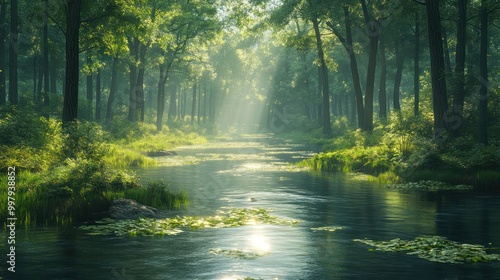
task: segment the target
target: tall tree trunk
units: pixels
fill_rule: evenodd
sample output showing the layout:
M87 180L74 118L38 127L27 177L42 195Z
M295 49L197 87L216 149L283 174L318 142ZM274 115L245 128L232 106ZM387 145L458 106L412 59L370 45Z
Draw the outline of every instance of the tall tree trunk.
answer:
M197 121L198 125L200 124L200 120L201 106L202 91L201 84L199 86L198 100L197 109L198 110L197 113Z
M157 118L156 123L157 131L162 131L163 118L165 102L164 92L164 88L167 77L167 72L165 64L161 64L160 67L160 73L158 82L158 86L157 107Z
M387 105L386 107L387 101L386 81L387 75L386 64L385 41L384 37L381 34L380 39L380 60L381 68L380 72L379 91L379 118L383 120L387 118Z
M323 131L323 135L327 136L331 134L330 120L329 95L328 74L328 70L326 64L325 57L323 49L321 35L319 29L319 25L317 17L313 16L312 18L313 26L315 33L317 51L320 62L321 75L320 76L321 80L323 97L322 101L323 105L322 107L323 111L322 118Z
M66 25L66 82L65 87L64 102L62 118L63 125L66 125L77 120L78 100L79 76L79 36L80 22L81 0L67 0Z
M37 80L38 76L37 71L38 59L38 55L35 54L33 57L33 69L32 67L33 73L32 71L33 77L33 101L37 104L39 103L38 98L38 93Z
M111 78L110 91L107 104L105 121L106 125L110 125L113 115L113 104L115 99L117 88L117 70L118 58L116 55L113 59L113 62L111 72Z
M55 93L53 94L57 93L57 70L56 55L52 53L51 52L50 60L51 62L49 66L50 68L49 72L50 71L49 75L50 79L50 91L48 92Z
M447 126L444 120L444 116L448 109L446 91L445 68L442 40L441 23L438 1L436 0L427 0L426 5L427 19L431 67L432 96L434 120L434 138L437 139L442 137Z
M488 41L488 15L487 8L485 2L487 1L483 0L481 2L480 19L481 23L480 42L480 79L479 106L479 122L478 126L479 130L479 143L486 145L488 144L487 124L487 106L488 98L487 94L488 90L488 74L487 63Z
M373 110L374 88L375 77L376 67L376 58L378 45L379 27L378 22L374 22L369 19L368 13L366 5L365 0L361 0L364 15L369 38L369 47L370 47L368 64L367 73L365 99L364 130L369 131L373 130Z
M415 13L415 24L414 53L414 114L415 116L419 115L419 88L420 84L419 80L420 74L419 64L420 54L420 25L418 13Z
M43 97L43 109L42 111L44 116L48 119L49 117L49 107L50 103L49 96L49 89L50 91L49 84L49 61L48 38L48 15L49 9L48 4L48 0L44 0L44 15L43 38L43 74L44 78Z
M176 110L177 108L177 102L176 104L177 97L177 93L178 85L176 84L175 83L172 87L172 89L170 95L170 101L169 103L168 120L172 122L177 114Z
M92 74L90 73L89 72L86 76L86 86L87 100L90 105L93 101L93 97L94 93L93 88L93 83ZM87 57L86 61L88 65L91 65L92 62L90 57L87 56Z
M17 61L18 51L18 9L17 0L11 0L11 9L10 13L11 17L10 33L9 40L10 38L9 49L9 101L10 105L18 105L18 75L17 71L18 65Z
M465 64L466 35L466 12L467 0L458 0L458 12L457 35L457 39L455 60L454 85L453 112L458 119L458 123L453 125L453 132L454 136L458 136L460 133L461 127L463 123L463 110L465 95L465 76L464 72Z
M191 119L191 124L195 123L194 122L195 113L196 109L197 88L197 82L195 82L192 88L192 96Z
M349 56L350 63L350 67L352 78L354 93L355 103L352 104L356 106L356 110L351 110L353 114L357 111L358 127L363 129L364 123L364 111L365 111L362 91L360 78L358 70L357 62L353 47L353 43L350 16L348 6L343 7L344 12L345 24L346 35L345 39L339 32L337 32L333 24L328 23L334 33L342 43L347 52ZM356 118L350 118L353 120Z
M43 73L44 75L43 66L44 62L42 57L40 57L41 62L39 66L38 67L38 80L36 92L36 96L37 96L36 100L36 104L37 108L41 111L43 107L43 98L42 94L43 84Z
M6 68L5 45L7 34L6 27L5 29L6 24L5 19L6 21L6 6L7 4L5 0L0 0L0 6L1 4L0 11L0 106L6 105L6 100L7 96L6 91L6 76L5 78Z
M139 65L139 70L137 75L136 86L136 90L137 94L136 95L138 108L140 112L140 118L141 122L144 122L145 109L144 86L145 63L145 53L146 55L147 46L141 43L140 45L139 60L140 64Z
M203 102L203 121L204 125L206 122L207 113L206 115L207 104L207 81L208 77L206 76L205 76L203 84L203 93L204 91L203 97L204 95Z
M96 93L96 102L95 115L95 119L98 123L100 121L101 117L101 70L99 69L97 69L96 78L96 87L95 85Z
M393 103L394 103L393 107L394 111L399 111L401 110L400 99L400 88L402 77L403 68L404 60L404 55L400 45L398 44L401 44L401 42L397 42L395 46L396 66L396 72L394 81L393 98Z
M137 92L136 88L137 80L137 65L138 57L139 41L137 37L132 38L128 38L129 51L132 58L132 60L129 65L129 105L128 120L134 122L137 118L136 112L137 102Z
M445 67L446 73L447 75L451 74L452 71L451 66L451 61L449 51L448 38L446 30L446 28L442 27L442 31L443 41L442 39L443 44L445 61Z

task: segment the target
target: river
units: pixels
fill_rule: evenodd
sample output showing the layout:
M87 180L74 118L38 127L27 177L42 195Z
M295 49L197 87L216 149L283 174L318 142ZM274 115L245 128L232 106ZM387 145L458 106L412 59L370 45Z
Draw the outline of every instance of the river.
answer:
M400 252L396 253L369 251L369 246L352 240L366 238L378 240L411 239L423 235L440 235L457 242L483 245L492 248L488 253L500 253L500 195L465 191L442 192L393 190L359 178L338 174L320 174L287 166L315 152L311 148L271 139L268 135L253 135L234 141L224 141L195 146L179 147L178 156L160 159L162 166L135 171L142 180L163 179L172 183L172 188L186 190L191 203L187 209L172 211L171 215L212 215L222 207L252 208L257 207L269 209L278 217L301 221L295 226L259 224L230 228L187 230L177 235L158 237L137 237L89 236L82 229L52 227L27 230L18 229L16 239L16 273L6 272L2 264L2 279L173 279L270 279L500 279L500 262L451 264L433 262ZM237 258L211 252L215 249L266 252L256 259ZM335 231L315 230L324 226L333 227Z

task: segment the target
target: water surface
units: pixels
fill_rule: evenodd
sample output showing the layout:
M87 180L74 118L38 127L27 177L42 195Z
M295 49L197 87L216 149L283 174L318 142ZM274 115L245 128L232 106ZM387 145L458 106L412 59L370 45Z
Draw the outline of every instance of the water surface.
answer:
M397 191L366 181L354 180L342 174L319 174L288 167L286 163L300 160L315 151L310 147L303 147L273 140L264 135L248 137L238 141L211 143L204 145L178 148L179 158L162 158L163 166L136 171L142 180L163 179L171 182L174 189L187 190L192 203L187 210L172 211L171 215L212 215L222 207L260 207L273 210L273 215L302 221L298 226L255 225L233 228L189 230L174 236L156 237L114 237L90 236L76 228L40 228L27 231L17 230L16 275L5 272L6 264L2 265L2 276L7 279L242 279L249 277L256 279L500 279L500 262L472 264L449 264L435 263L402 253L369 252L367 246L351 240L358 238L389 240L395 238L410 239L422 235L440 235L455 241L492 247L491 253L500 253L500 197L491 194L470 192L445 192ZM255 259L240 259L210 253L214 249L235 249L251 252L261 252L265 256ZM343 227L333 232L311 230L323 226Z

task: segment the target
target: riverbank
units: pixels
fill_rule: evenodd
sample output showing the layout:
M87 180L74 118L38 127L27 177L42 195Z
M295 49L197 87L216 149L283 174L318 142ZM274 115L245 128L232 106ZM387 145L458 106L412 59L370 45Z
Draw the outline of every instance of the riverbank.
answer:
M500 184L500 141L499 136L493 135L489 145L478 144L476 139L469 137L448 137L444 140L437 141L433 140L431 131L421 118L416 117L405 121L396 119L387 124L380 124L371 132L347 129L347 125L335 125L332 130L335 136L331 138L323 138L318 134L312 133L306 137L302 134L292 133L279 136L294 142L307 143L321 146L321 152L299 163L300 166L306 166L317 171L352 173L360 173L368 175L371 180L384 184L426 181L439 181L454 185L471 185L478 189L499 190Z
M4 198L10 193L15 200L15 209L12 213L17 220L18 225L27 227L32 226L67 225L95 218L107 210L114 199L121 198L131 198L140 203L162 209L180 208L188 203L186 193L181 191L171 192L167 183L160 181L141 183L127 168L135 166L145 167L157 165L156 159L146 156L150 152L169 150L178 145L206 143L206 138L195 131L182 128L170 129L157 133L153 125L137 123L133 124L115 123L107 127L91 122L81 123L76 127L63 130L59 121L45 119L34 113L24 112L12 112L5 114L0 122L0 144L0 169L2 173L0 177L0 196ZM5 198L0 202L0 218L6 227L8 202ZM15 176L7 172L10 167L16 169Z

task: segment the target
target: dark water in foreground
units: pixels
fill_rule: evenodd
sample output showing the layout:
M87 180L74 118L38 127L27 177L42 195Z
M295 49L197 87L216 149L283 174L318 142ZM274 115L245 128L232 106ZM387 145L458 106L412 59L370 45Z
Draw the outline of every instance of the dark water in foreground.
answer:
M78 229L48 228L17 232L16 273L5 272L7 265L3 260L1 267L3 279L217 279L222 280L251 278L258 279L500 279L500 262L473 264L447 264L435 263L402 253L369 252L366 245L351 241L356 238L387 240L395 238L410 239L422 235L441 235L455 241L500 248L500 196L467 192L400 192L364 181L350 179L340 174L313 174L309 172L287 171L284 163L297 160L309 152L300 147L259 139L247 138L238 143L232 142L211 144L180 149L178 158L164 160L171 165L180 160L206 159L198 164L160 167L136 172L143 178L162 178L173 182L175 188L187 190L193 203L187 211L177 211L171 215L211 215L222 206L271 208L277 216L302 221L298 226L256 225L234 228L187 231L175 236L155 237L103 237L89 236ZM237 259L222 255L211 254L209 250L217 248L267 252L265 256L255 259ZM310 230L321 226L341 226L345 228L334 232ZM489 252L500 253L498 249Z

